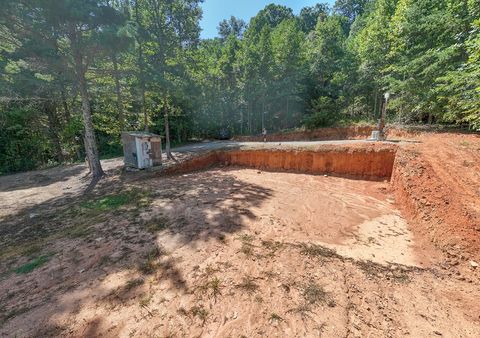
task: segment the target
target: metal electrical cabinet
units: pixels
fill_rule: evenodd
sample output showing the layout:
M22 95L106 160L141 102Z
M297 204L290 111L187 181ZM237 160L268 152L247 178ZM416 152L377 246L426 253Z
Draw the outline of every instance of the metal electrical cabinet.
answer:
M161 137L155 134L144 132L122 132L122 140L124 151L124 160L125 166L141 169L149 168L162 165Z

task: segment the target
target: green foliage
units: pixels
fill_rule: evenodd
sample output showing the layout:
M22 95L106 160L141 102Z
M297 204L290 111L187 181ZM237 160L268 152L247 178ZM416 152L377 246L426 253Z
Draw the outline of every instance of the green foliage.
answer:
M18 274L25 274L29 273L47 263L50 257L49 255L43 255L45 256L40 256L14 270Z
M47 159L51 158L53 151L45 129L43 128L35 111L36 106L29 106L10 105L8 106L3 106L0 115L0 174L25 170L31 170L45 164Z
M259 134L263 127L272 132L304 125L310 128L354 121L375 121L381 113L383 93L392 93L388 111L390 120L412 123L432 122L454 124L480 129L480 90L477 82L480 77L480 3L476 0L337 0L332 9L323 4L303 8L297 16L286 6L271 4L258 12L248 24L234 17L219 23L219 38L200 41L201 0L148 0L128 1L64 0L52 2L41 0L5 0L0 9L0 155L0 174L31 169L63 162L83 160L85 156L83 135L90 127L83 119L83 104L90 104L99 153L103 158L121 155L120 135L122 131L147 129L165 135L164 115L168 114L172 144L180 144L192 137L218 137L220 129L232 134ZM79 76L84 74L88 100L82 104Z
M312 101L312 110L311 114L306 117L305 122L305 126L310 129L322 127L327 127L333 125L339 118L338 106L336 102L332 99L328 97L323 96Z

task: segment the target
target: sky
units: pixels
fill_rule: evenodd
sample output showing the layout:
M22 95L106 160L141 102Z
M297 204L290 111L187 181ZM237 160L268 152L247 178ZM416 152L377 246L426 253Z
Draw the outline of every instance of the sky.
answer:
M251 17L255 16L259 10L263 9L267 4L273 3L283 5L292 8L295 14L298 14L303 7L315 5L317 3L328 3L332 6L335 1L331 0L251 0L205 0L202 5L203 11L203 18L200 24L202 28L201 38L212 38L218 36L217 27L220 21L230 18L233 15L238 18L244 19L248 23Z

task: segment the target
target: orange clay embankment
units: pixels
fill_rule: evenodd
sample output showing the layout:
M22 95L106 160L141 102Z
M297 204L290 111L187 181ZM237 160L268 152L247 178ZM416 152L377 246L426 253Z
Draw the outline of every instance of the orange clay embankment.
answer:
M317 174L327 174L331 175L372 180L390 179L395 158L396 147L382 147L378 149L372 148L343 147L327 147L314 150L252 150L230 151L218 151L194 158L168 170L167 173L183 173L202 169L215 165L228 165L240 166L265 170L275 170Z

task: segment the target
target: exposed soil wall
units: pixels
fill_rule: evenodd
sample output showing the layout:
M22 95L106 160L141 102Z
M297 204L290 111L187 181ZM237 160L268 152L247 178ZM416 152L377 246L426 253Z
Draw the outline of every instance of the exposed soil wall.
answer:
M349 176L374 180L387 178L391 177L395 155L395 151L388 149L384 149L377 151L367 151L357 149L353 150L333 151L240 151L225 152L221 155L222 162L228 165L237 165L268 170L282 170L306 173L319 174L330 174L344 176Z
M467 175L461 176L456 176L456 170L443 176L433 162L429 161L425 155L411 149L399 149L397 155L392 176L392 187L398 207L407 218L412 221L420 238L433 243L436 247L447 253L451 257L457 257L468 256L475 259L480 259L478 248L480 247L480 215L475 209L475 199L479 200L480 193L476 196L469 196L467 189L461 188L458 184L467 179ZM454 258L453 262L457 262Z
M391 178L396 148L390 147L383 149L378 149L342 148L338 150L328 149L316 151L292 150L288 151L282 150L257 150L225 151L215 152L186 161L168 170L167 173L183 173L198 170L212 166L216 164L241 166L266 170L274 170L298 172L314 174L325 174L374 180L387 179Z

